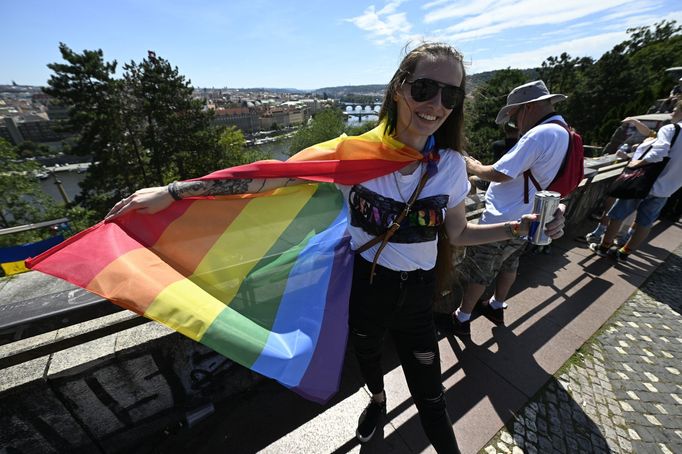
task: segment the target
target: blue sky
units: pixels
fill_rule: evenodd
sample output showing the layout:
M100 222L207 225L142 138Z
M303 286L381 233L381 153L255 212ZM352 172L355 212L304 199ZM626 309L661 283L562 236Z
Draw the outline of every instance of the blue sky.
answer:
M61 60L58 50L60 40L76 51L102 48L106 60L117 60L120 68L124 62L142 60L150 49L167 59L198 87L268 87L312 89L330 86L387 83L399 62L405 45L419 43L422 39L445 41L462 51L470 73L510 67L521 68L539 66L545 58L567 52L572 56L589 56L597 58L627 37L626 28L656 23L664 19L682 21L682 3L678 0L646 0L626 1L604 0L471 0L395 1L199 0L63 0L59 2L31 0L2 0L3 45L0 49L0 84L15 81L20 84L45 85L50 73L45 64Z

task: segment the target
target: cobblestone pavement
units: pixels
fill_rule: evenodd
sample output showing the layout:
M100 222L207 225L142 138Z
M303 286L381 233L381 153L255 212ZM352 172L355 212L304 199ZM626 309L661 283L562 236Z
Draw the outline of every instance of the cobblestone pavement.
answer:
M488 444L480 453L604 453L682 453L682 246L680 246L621 307L603 327L559 371L556 375Z

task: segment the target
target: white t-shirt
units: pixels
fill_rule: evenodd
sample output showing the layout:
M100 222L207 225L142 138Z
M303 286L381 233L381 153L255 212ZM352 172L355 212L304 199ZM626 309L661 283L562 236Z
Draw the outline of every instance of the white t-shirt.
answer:
M547 187L556 176L562 163L568 148L569 135L565 128L557 124L547 122L558 120L565 124L563 118L559 115L553 115L523 135L517 144L503 156L493 165L494 169L512 178L512 180L504 182L492 182L486 193L486 206L479 223L484 224L496 223L519 219L523 215L531 212L533 199L536 192L535 187L530 180L528 186L529 204L524 203L524 181L523 174L525 170L529 169L542 188Z
M670 146L675 130L674 124L670 124L660 128L649 152L644 156L644 160L652 163L661 161L664 157L669 157L670 159L652 187L650 195L658 197L669 197L682 186L682 131L678 136L672 148ZM639 148L633 156L633 160L641 158L641 152L638 157ZM678 124L682 125L682 121Z
M381 266L398 271L429 270L435 266L437 253L437 229L444 222L446 210L460 204L469 192L470 185L467 178L465 162L459 153L451 150L441 150L437 173L428 179L411 211L381 253L377 262ZM422 163L411 175L403 175L399 171L352 186L337 185L342 192L349 211L349 224L348 229L351 236L351 247L355 250L378 235L382 234L404 207L404 202L410 198L417 186L427 165ZM361 253L362 257L372 262L380 243Z
M636 147L631 160L639 160L643 154L647 151L656 139L648 137ZM651 152L646 154L647 158Z

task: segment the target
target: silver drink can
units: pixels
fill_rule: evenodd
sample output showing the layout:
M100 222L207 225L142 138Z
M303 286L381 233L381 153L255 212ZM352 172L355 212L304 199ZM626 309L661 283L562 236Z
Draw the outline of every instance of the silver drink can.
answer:
M531 243L535 245L547 245L551 243L552 239L545 234L545 225L552 220L560 202L560 193L551 191L540 191L535 194L533 206L533 213L538 215L537 220L531 223L528 238Z

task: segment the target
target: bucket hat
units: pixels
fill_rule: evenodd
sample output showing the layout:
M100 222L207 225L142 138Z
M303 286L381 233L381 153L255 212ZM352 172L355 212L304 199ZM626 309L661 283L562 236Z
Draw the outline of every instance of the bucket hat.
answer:
M553 104L567 99L567 96L560 94L551 94L542 80L537 80L514 88L509 94L507 98L507 103L499 112L495 120L498 125L509 122L510 113L517 107L524 104L549 99Z

